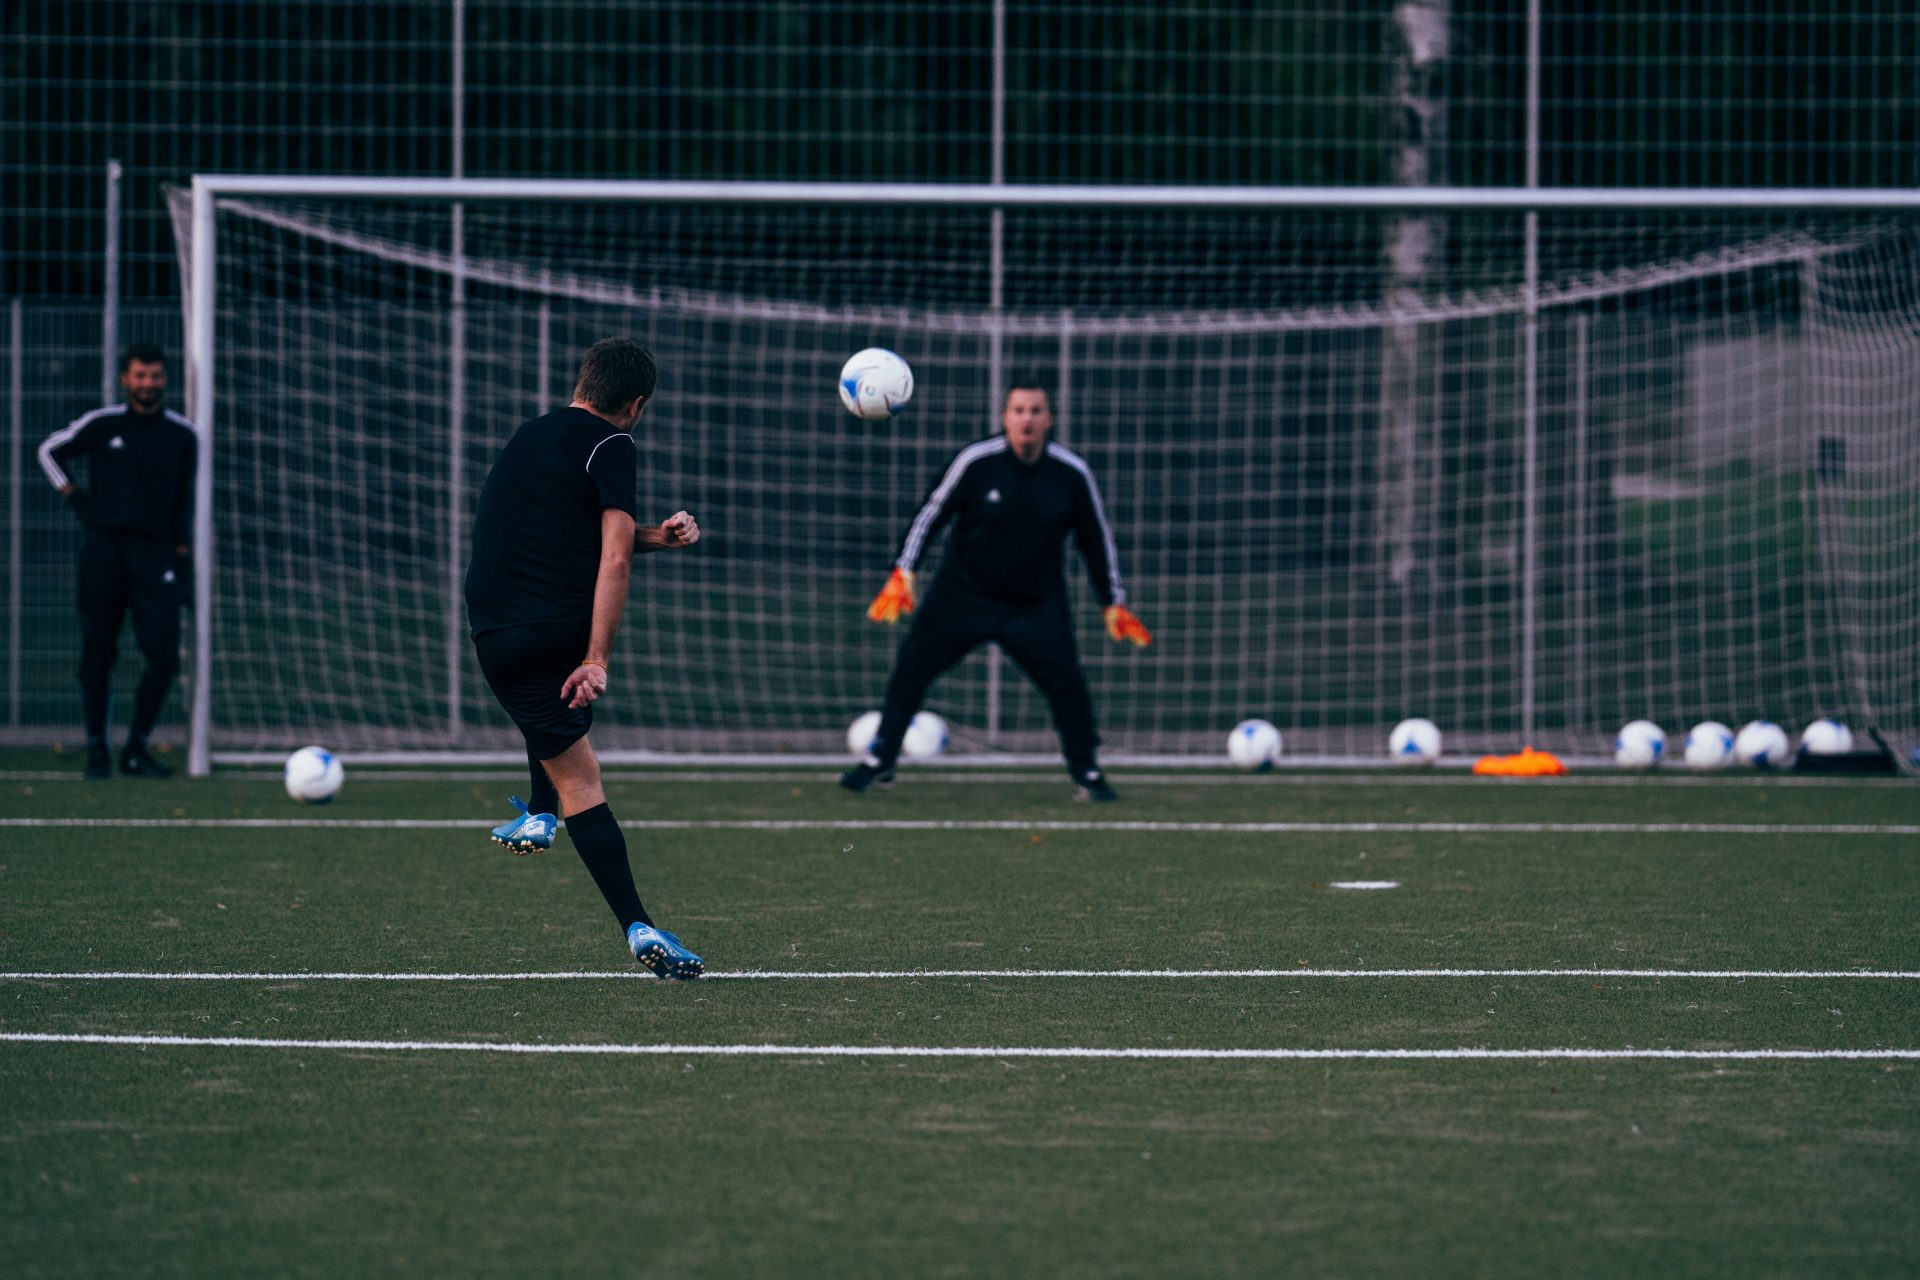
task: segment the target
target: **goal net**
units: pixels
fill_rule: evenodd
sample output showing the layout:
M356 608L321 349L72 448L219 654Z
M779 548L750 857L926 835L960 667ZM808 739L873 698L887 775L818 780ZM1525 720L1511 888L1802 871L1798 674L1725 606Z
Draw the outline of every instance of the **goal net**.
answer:
M1396 720L1426 715L1461 749L1603 750L1625 719L1801 722L1824 713L1900 735L1920 730L1920 219L1910 212L1520 207L1393 209L1329 193L1327 207L1228 206L1192 191L1154 205L985 205L931 195L830 200L569 198L564 188L346 195L315 179L301 193L228 191L204 202L213 227L195 226L188 192L174 196L187 279L210 252L218 285L193 395L213 420L209 637L202 724L215 749L512 749L517 742L473 664L459 592L475 497L514 426L566 401L579 354L599 336L629 333L657 352L662 383L639 432L642 520L690 509L706 535L697 550L639 560L596 739L604 748L694 753L838 751L847 721L878 703L900 633L864 621L911 514L956 449L997 430L998 397L1014 373L1052 387L1059 434L1099 476L1133 604L1158 638L1145 652L1108 643L1076 559L1069 559L1083 656L1109 750L1214 757L1239 718L1274 720L1293 753L1378 757ZM983 651L937 683L930 698L962 749L1051 750L1044 704L1014 669ZM839 408L834 379L845 355L872 344L899 350L917 373L913 406L891 423L859 422Z

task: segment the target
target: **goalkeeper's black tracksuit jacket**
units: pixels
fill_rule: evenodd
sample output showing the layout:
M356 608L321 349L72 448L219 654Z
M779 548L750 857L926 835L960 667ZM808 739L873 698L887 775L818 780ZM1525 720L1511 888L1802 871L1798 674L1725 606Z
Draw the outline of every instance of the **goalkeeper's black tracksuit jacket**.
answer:
M137 694L130 737L145 742L177 671L180 634L179 608L188 598L183 580L189 565L174 550L190 542L198 439L190 421L169 409L143 415L122 404L89 412L46 438L37 451L42 468L56 488L75 482L66 469L76 457L87 459L86 497L72 502L86 529L79 565L78 598L83 640L80 674L88 740L99 741L105 736L111 673L124 616L131 609L135 636L146 663Z
M1063 540L1071 533L1089 570L1095 595L1102 606L1126 603L1114 541L1091 469L1075 452L1051 442L1032 465L1021 463L1003 434L962 448L931 490L907 531L895 564L911 573L934 538L951 522L953 530L936 580L918 604L888 685L875 751L884 763L895 759L907 727L933 681L983 642L995 641L1046 695L1070 771L1078 781L1096 770L1094 711L1076 651L1063 572Z

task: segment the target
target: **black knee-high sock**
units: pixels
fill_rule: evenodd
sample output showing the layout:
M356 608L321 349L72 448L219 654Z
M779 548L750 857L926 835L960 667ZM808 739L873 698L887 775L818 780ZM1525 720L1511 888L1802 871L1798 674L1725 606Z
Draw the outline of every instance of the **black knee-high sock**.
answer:
M531 783L528 799L529 811L538 814L553 814L559 811L558 791L542 763L529 748L528 755Z
M566 828L579 856L624 930L634 923L652 924L639 897L632 877L624 837L608 805L603 803L566 818Z

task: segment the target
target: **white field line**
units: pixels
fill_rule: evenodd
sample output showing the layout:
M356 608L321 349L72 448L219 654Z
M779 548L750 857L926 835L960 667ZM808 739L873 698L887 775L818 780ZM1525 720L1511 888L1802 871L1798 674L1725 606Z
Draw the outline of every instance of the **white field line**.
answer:
M1727 980L1920 980L1920 971L1882 970L1707 970L1596 968L1521 969L1517 968L1425 968L1343 969L1296 967L1288 968L1194 969L995 969L795 971L752 970L708 972L703 981L767 981L967 979L1176 979L1587 978ZM541 971L457 973L401 972L50 971L0 972L0 981L228 981L467 982L656 980L647 970Z
M1477 777L1461 772L1417 773L1376 771L1355 773L1279 773L1256 775L1232 773L1155 774L1115 773L1114 778L1131 786L1168 787L1420 787L1485 788L1507 786L1563 788L1597 787L1872 788L1914 788L1914 782L1902 778L1838 775L1600 773L1548 778ZM839 772L737 768L621 770L607 768L602 775L609 783L833 783ZM524 782L526 769L454 767L434 768L369 767L352 772L353 784L389 782ZM1055 768L1041 772L1011 768L992 772L942 768L919 772L909 768L906 775L913 781L998 785L1068 785ZM0 770L0 782L84 781L78 769L64 770ZM279 786L283 777L278 769L220 769L214 779Z
M1352 891L1380 891L1396 889L1401 886L1398 880L1366 880L1364 881L1331 881L1328 887L1335 890Z
M1517 823L1457 822L1252 822L1001 820L831 819L757 819L663 820L630 819L619 822L622 829L665 831L980 831L1135 832L1185 834L1370 834L1383 833L1472 834L1687 834L1920 836L1920 824L1699 823L1553 822ZM486 819L165 818L0 817L0 828L323 829L408 830L482 830Z
M1164 1060L1553 1060L1607 1061L1640 1059L1703 1061L1869 1061L1920 1060L1920 1049L1740 1049L1720 1050L1616 1048L1497 1049L1473 1047L1418 1049L1392 1048L1200 1048L1032 1046L940 1046L618 1043L494 1043L463 1041L283 1039L63 1033L0 1032L0 1042L145 1047L195 1047L388 1052L461 1052L515 1055L676 1057L718 1056L824 1058L1125 1059Z

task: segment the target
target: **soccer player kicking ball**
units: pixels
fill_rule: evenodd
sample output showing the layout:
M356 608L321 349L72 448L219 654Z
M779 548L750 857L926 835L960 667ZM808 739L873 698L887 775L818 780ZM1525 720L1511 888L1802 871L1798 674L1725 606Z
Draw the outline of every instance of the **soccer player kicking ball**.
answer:
M950 520L954 526L946 557L900 649L885 696L881 723L870 755L842 776L839 784L854 793L890 784L906 729L933 681L984 642L996 641L1046 696L1078 799L1108 802L1119 798L1097 764L1093 708L1075 646L1062 567L1062 539L1071 531L1088 569L1111 639L1145 647L1152 636L1127 607L1112 534L1092 472L1079 455L1047 439L1052 423L1047 391L1025 380L1012 386L1003 407L1003 434L969 445L954 458L911 523L887 585L867 610L870 620L890 624L915 610L914 569L927 546Z
M465 591L475 648L487 683L525 738L531 775L531 805L511 798L523 816L494 829L492 839L522 854L552 846L560 811L576 850L624 931L633 957L660 978L693 979L705 972L701 958L651 921L636 891L623 835L606 801L598 761L589 740L593 703L608 690L610 649L628 597L632 556L697 543L700 528L684 510L657 526L635 527L637 450L632 434L656 386L656 367L650 351L627 338L608 338L593 345L583 360L571 405L520 425L489 474L480 497Z

